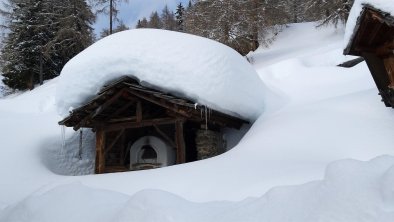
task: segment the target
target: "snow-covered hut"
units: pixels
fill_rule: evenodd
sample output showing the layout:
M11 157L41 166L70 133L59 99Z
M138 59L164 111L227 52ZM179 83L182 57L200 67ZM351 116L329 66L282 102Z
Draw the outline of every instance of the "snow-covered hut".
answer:
M76 130L82 128L91 128L96 134L96 173L157 168L211 157L226 151L226 142L222 133L225 128L239 129L244 124L254 120L263 112L265 88L255 71L246 60L233 50L219 43L200 37L179 33L160 30L141 29L127 31L112 35L96 43L72 59L63 69L59 80L56 99L60 114L67 117L58 123Z
M387 107L391 107L394 108L394 5L392 0L357 0L354 4L349 17L346 29L345 39L346 45L344 52L345 55L349 55L362 56L365 60L369 68L383 101Z

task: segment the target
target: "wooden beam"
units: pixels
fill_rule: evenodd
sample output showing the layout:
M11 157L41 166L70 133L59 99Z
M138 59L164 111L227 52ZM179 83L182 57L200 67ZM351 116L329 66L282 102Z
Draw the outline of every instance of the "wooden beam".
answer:
M134 95L140 98L148 101L155 104L170 110L175 112L178 113L184 117L190 118L191 116L192 115L188 112L181 109L176 108L173 104L169 104L161 99L151 96L145 95L130 88L128 91L129 92Z
M142 105L141 101L138 101L136 107L136 116L137 122L141 122L142 120Z
M123 133L121 137L121 150L120 154L121 158L119 164L122 166L124 166L125 162L125 154L126 148L125 144L126 138L126 133Z
M123 106L112 114L110 117L110 118L115 117L122 113L123 112L128 108L135 103L135 100L131 100L133 101L130 101Z
M119 139L123 134L125 130L126 129L122 129L115 138L112 142L105 150L105 154L107 154L114 146Z
M95 168L95 172L96 174L100 174L105 172L105 134L104 130L102 128L98 128L96 132L96 155Z
M183 128L184 120L182 120L178 119L175 123L175 129L176 127L175 134L177 153L177 164L185 163L186 161L185 149L184 132Z
M176 147L177 147L175 142L160 129L157 125L153 125L153 126L159 135L165 139L171 146L175 148Z
M111 119L106 122L108 123L113 123L127 121L135 121L138 119L134 116L130 117L126 117L122 118Z
M156 119L144 120L140 122L131 121L118 123L110 124L105 127L105 131L107 132L116 131L123 129L128 129L144 127L156 125L166 125L173 124L175 123L175 119L171 118L158 118L160 119Z
M100 106L94 111L92 112L81 121L73 128L75 131L82 127L86 124L86 122L100 114L103 111L115 101L124 93L124 90L122 89L112 97Z

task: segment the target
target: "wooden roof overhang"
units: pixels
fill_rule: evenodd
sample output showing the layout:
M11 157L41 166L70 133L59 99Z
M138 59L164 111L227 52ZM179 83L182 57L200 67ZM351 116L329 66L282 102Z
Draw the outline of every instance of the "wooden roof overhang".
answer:
M345 56L346 55L363 56L364 53L373 53L381 57L385 57L393 54L394 46L394 17L388 13L377 9L370 5L365 5L362 12L358 19L354 30L350 40L347 46L344 51Z
M384 103L388 107L394 108L394 17L388 13L377 9L370 5L364 5L363 10L357 21L353 34L347 46L344 51L345 56L346 55L362 56L365 60Z
M84 105L72 111L69 116L58 123L61 125L72 127L76 130L83 128L90 128L95 129L99 127L104 128L109 131L113 131L128 128L137 128L147 126L154 126L157 124L171 124L180 119L199 123L239 129L244 124L249 121L217 111L195 103L190 100L178 97L143 86L137 81L130 77L124 77L106 86L92 99Z

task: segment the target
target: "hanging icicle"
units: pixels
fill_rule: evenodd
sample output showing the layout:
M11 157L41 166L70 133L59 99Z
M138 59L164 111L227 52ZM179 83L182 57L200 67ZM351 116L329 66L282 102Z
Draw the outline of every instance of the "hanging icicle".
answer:
M66 143L65 140L65 128L66 130L65 126L60 126L61 130L61 135L62 149L64 149Z
M80 131L79 146L79 151L78 155L80 160L82 160L82 151L83 147L81 146L83 146L82 141L83 143L83 131L81 127Z
M206 105L205 107L205 130L208 130L208 125L207 127L208 121L208 111L207 113L208 109Z

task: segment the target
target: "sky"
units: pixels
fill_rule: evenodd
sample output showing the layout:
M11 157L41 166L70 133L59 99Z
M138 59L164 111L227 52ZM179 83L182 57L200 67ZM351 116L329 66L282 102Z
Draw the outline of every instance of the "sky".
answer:
M181 2L186 6L189 0L128 0L128 2L124 1L119 4L119 17L125 24L131 28L134 28L138 20L143 17L149 17L152 11L156 11L160 12L166 4L170 9L175 10L176 6ZM97 16L97 20L94 26L96 34L99 34L102 29L109 27L109 19L108 15L102 15Z

